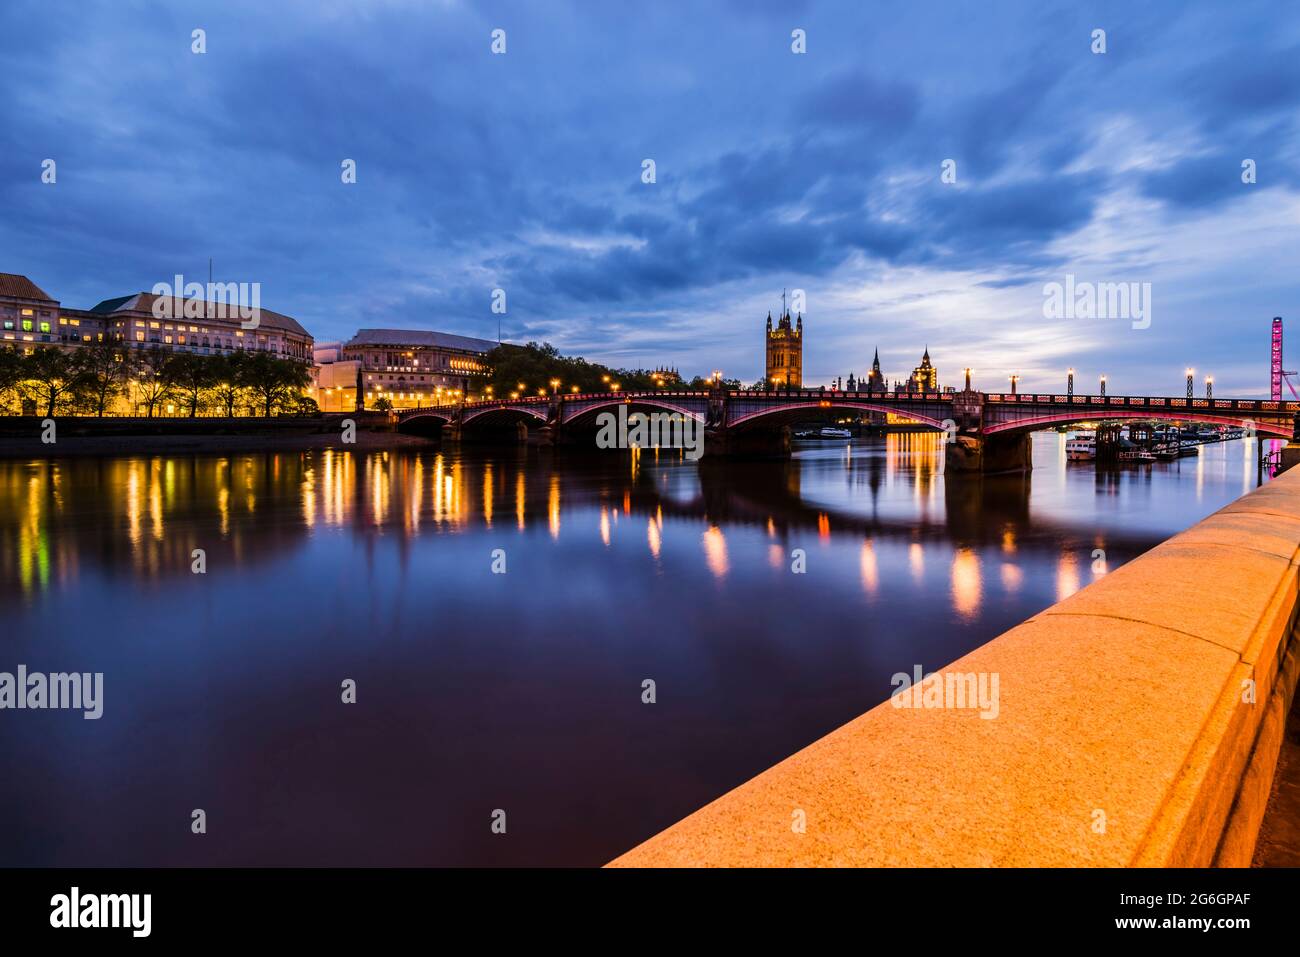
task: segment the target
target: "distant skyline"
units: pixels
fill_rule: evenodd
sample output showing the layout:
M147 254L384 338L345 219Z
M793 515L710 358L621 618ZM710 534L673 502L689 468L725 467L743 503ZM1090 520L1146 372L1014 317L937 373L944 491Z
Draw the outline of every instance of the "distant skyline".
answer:
M718 368L748 384L762 375L764 320L779 310L782 288L805 290L805 382L866 374L877 347L888 379L906 378L927 345L944 384L961 386L961 367L973 365L975 387L1000 392L1014 371L1025 389L1063 389L1068 365L1083 393L1105 372L1113 393L1179 394L1186 365L1214 375L1216 395L1267 395L1269 319L1285 317L1290 369L1300 364L1300 20L1267 3L931 4L720 2L687 6L308 0L171 4L10 0L0 8L0 48L6 68L0 159L0 271L24 274L72 308L145 290L178 274L204 282L211 255L217 281L260 282L263 306L296 317L318 340L347 339L360 327L411 327L496 339L492 289L506 290L505 339L550 341L562 351L621 366L678 366L687 377ZM1044 286L1070 275L1082 282L1151 283L1151 321L1044 318ZM43 160L57 161L57 183L41 183ZM356 184L340 181L343 160L356 160ZM491 32L506 30L506 53L493 55ZM206 30L206 53L190 52L195 28ZM791 52L794 29L806 31L806 53ZM656 183L642 183L643 160L655 160ZM1241 182L1245 159L1254 160L1257 183ZM1106 53L1091 52L1097 28L1105 29ZM955 162L956 182L939 178L947 159Z

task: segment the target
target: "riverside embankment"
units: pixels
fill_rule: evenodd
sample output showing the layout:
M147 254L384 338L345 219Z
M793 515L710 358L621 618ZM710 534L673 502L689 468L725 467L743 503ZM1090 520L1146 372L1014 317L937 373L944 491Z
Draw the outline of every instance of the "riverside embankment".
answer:
M887 700L614 860L613 866L1248 866L1266 805L1296 679L1297 557L1300 553L1300 470L1293 469L940 670L940 674L995 676L1000 694L995 718L977 708L899 707Z

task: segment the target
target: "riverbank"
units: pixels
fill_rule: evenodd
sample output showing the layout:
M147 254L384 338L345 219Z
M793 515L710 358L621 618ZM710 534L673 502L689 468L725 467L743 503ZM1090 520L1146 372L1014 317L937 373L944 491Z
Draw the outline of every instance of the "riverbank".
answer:
M263 451L301 451L334 448L344 451L368 451L407 448L427 448L437 444L425 437L402 434L392 430L387 416L380 413L360 413L347 416L325 415L308 418L96 418L58 417L49 431L38 417L0 418L0 459L49 458L175 453L216 454ZM345 421L353 423L346 429L354 441L344 443Z
M1300 472L1284 474L940 670L938 678L873 708L617 858L614 866L1246 866L1255 849L1300 668L1300 647L1295 638L1300 537Z

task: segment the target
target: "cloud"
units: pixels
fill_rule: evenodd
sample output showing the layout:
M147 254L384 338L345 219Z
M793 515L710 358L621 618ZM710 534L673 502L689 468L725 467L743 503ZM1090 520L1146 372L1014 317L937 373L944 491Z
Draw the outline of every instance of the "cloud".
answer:
M750 382L762 373L761 323L784 287L809 291L807 373L824 382L879 344L908 371L928 339L937 361L1052 369L1065 348L1113 374L1210 357L1242 371L1216 380L1220 391L1258 391L1255 340L1216 321L1223 312L1285 314L1300 290L1284 255L1300 238L1286 216L1300 190L1300 43L1263 2L1216 10L1167 2L1084 11L1019 2L954 15L919 6L732 4L680 12L654 7L615 11L575 3L503 3L488 15L461 3L226 3L201 10L18 0L0 7L0 53L10 65L0 116L10 147L0 153L0 270L25 273L73 306L145 288L177 271L202 275L211 255L219 278L262 281L268 306L298 317L321 339L345 338L361 325L423 326L476 335L496 328L489 291L501 285L510 296L505 335L553 339L562 348L695 372L720 366ZM1174 274L1181 323L1176 360L1158 327L1144 339L1116 339L1114 329L1049 330L1034 322L1041 282L1083 265L1098 279ZM1110 44L1105 56L1089 52L1090 29L1104 20ZM489 30L506 27L510 52L492 56ZM58 159L58 185L38 182L43 158ZM190 53L190 29L208 30L208 54ZM1241 159L1257 160L1259 183L1240 184ZM790 52L793 27L808 30L808 54ZM357 160L358 184L340 183L342 159ZM640 182L642 159L656 159L658 183ZM956 160L958 183L940 183L940 163ZM1269 235L1247 238L1264 216ZM1225 281L1240 299L1223 302Z

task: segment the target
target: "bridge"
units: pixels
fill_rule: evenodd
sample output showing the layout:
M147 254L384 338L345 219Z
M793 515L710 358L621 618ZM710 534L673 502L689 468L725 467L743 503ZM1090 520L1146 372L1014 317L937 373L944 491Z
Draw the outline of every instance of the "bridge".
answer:
M704 455L788 455L791 423L844 412L890 413L918 425L947 433L946 468L951 471L998 472L1027 470L1031 463L1029 435L1034 431L1087 421L1154 420L1202 423L1243 428L1259 436L1300 441L1300 401L1245 399L980 392L976 391L910 393L821 390L740 391L719 389L706 391L609 392L545 396L438 405L396 412L400 431L442 434L446 438L523 438L531 427L549 444L574 444L593 438L601 413L626 408L628 412L675 415L699 424L705 429Z

